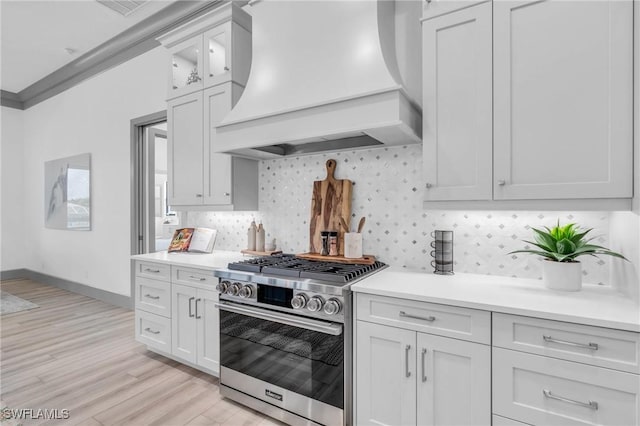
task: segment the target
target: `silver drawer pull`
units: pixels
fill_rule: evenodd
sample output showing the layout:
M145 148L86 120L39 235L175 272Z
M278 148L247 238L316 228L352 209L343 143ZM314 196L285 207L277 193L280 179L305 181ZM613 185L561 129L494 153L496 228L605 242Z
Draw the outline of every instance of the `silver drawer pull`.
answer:
M579 401L574 400L556 395L552 394L552 392L546 389L543 389L543 393L545 397L549 398L584 407L594 410L598 410L598 403L590 400L586 403Z
M160 296L153 296L149 294L145 294L145 297L156 300L160 299Z
M424 317L407 314L403 311L400 311L399 314L400 317L416 319L432 322L436 320L436 319L434 316Z
M407 378L411 376L411 373L409 369L409 352L411 347L410 345L406 345L405 350L405 374Z
M145 271L148 272L154 273L158 273L161 271L157 269L145 268Z
M421 359L422 367L422 382L426 382L427 380L425 364L425 360L427 351L427 349L423 348L421 353L422 357Z
M191 279L200 281L204 281L207 279L204 277L199 277L191 275L191 276L188 277Z
M577 347L593 350L598 350L598 344L589 342L588 344L578 343L563 340L555 339L550 336L543 335L543 339L544 341L554 343Z
M145 331L149 332L153 334L160 334L160 331L155 331L148 327L144 329L146 330Z

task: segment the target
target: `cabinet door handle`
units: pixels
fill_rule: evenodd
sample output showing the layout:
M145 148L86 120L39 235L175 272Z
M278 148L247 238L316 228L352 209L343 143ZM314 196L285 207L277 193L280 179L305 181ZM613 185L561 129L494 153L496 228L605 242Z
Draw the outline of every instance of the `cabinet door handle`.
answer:
M161 297L159 296L153 296L149 294L145 294L145 297L155 300L157 300Z
M546 342L561 344L574 347L578 347L593 350L598 350L599 347L598 344L590 342L586 344L573 342L569 341L556 339L550 336L543 335L543 340Z
M145 268L145 271L148 272L154 273L158 273L161 271L157 269Z
M202 299L199 298L195 300L195 318L198 319L202 318L202 316L199 316L198 313L198 301L199 303Z
M576 405L594 410L598 410L598 402L590 400L586 403L563 397L554 394L549 390L543 388L543 393L545 397L565 402L571 404Z
M410 345L406 345L405 350L405 375L407 378L411 376L411 373L409 369L409 352L411 347Z
M498 182L497 182L499 186L504 186L506 185L506 181L504 180L498 180Z
M196 197L199 198L203 197L203 195L201 194L195 194Z
M224 195L225 196L230 196L230 193L229 192L225 192Z
M425 361L426 357L427 349L423 348L421 353L422 373L422 382L426 382L427 380L426 372Z
M144 329L146 330L145 331L149 332L153 334L160 334L160 331L155 331L148 327Z
M403 311L400 311L399 314L400 317L416 319L422 320L426 321L431 322L435 321L437 319L433 316L426 317L411 315L412 314L407 314Z
M230 69L230 68L226 66L222 69L224 69L224 71L229 71Z
M195 299L195 297L190 297L189 300L189 317L194 317L193 313L192 312L192 301L196 300Z
M190 279L195 280L201 281L205 281L207 279L204 277L199 277L191 275L192 276L189 276Z

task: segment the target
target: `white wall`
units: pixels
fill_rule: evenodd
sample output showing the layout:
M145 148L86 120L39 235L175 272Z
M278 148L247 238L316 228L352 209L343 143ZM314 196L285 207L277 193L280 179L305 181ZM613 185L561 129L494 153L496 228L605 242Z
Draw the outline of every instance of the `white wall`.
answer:
M0 237L1 241L0 256L0 270L5 271L24 268L26 263L25 258L25 250L23 238L24 224L23 218L24 214L23 207L24 203L23 166L23 137L24 125L23 121L24 113L20 110L2 107L0 115L1 136L0 140L1 174L1 220Z
M28 249L24 266L29 269L123 295L130 294L130 191L131 185L130 120L142 116L166 109L166 96L168 55L164 47L159 47L24 111L24 186L25 190L24 221ZM45 161L83 153L91 153L91 183L91 232L48 229L44 227L43 172Z

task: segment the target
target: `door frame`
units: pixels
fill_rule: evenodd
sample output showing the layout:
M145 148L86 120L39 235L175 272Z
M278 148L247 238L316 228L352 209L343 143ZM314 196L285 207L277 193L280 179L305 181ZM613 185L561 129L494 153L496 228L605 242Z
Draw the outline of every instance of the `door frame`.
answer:
M163 110L130 120L130 226L130 254L135 255L143 252L143 245L140 238L144 225L142 218L145 209L144 205L143 194L141 190L145 175L147 171L138 167L144 154L143 145L145 127L167 121L167 111ZM135 262L131 261L131 267L130 292L131 300L135 302Z

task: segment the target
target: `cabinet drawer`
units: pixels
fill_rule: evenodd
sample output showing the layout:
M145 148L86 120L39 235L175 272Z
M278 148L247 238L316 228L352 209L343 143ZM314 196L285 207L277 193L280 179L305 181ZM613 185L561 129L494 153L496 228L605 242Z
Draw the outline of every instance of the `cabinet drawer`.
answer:
M493 410L496 414L527 423L542 425L631 425L638 424L640 407L640 376L633 374L562 360L498 348L493 348Z
M213 275L213 270L208 270L189 268L178 267L174 266L172 269L172 282L180 284L201 284L215 287L219 280Z
M494 426L529 426L528 424L513 420L505 417L500 416L493 414L492 419L491 425Z
M135 308L167 317L171 317L171 298L170 283L139 277L136 278L135 301Z
M154 279L164 281L170 281L170 265L166 264L149 262L143 261L136 261L136 276Z
M364 294L357 294L356 311L357 319L387 325L433 334L481 343L490 344L491 339L490 312L465 308L380 296Z
M489 1L490 0L427 0L423 2L423 14L422 16L423 20L429 19L438 16L449 13L472 6Z
M136 329L135 327L136 340L146 345L167 353L171 353L171 319L136 309L135 313Z
M541 319L503 314L493 313L493 345L500 347L538 354L636 373L640 373L640 333Z

